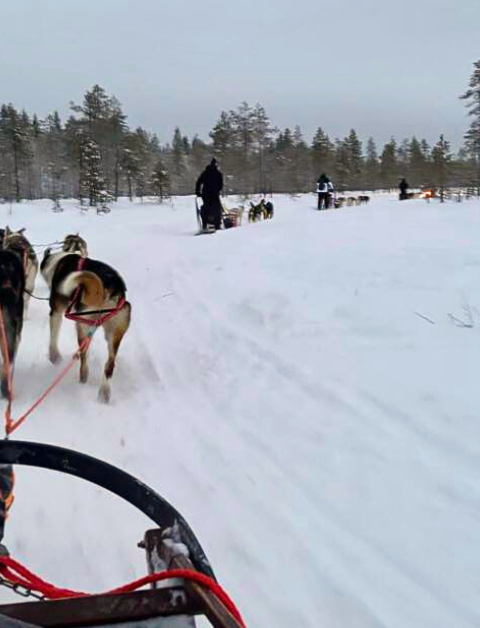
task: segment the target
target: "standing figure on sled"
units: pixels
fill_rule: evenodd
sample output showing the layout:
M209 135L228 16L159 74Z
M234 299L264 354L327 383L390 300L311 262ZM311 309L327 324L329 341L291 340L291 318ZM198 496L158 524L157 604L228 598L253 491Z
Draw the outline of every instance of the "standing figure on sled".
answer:
M317 182L318 206L318 210L328 209L331 207L332 197L334 190L333 185L331 181L327 175L321 174Z
M195 193L197 197L201 197L203 201L203 205L200 211L203 230L207 230L208 224L212 224L216 230L221 229L222 215L222 206L220 198L220 193L223 188L223 176L218 168L216 159L213 158L210 163L201 174L197 180L196 184Z

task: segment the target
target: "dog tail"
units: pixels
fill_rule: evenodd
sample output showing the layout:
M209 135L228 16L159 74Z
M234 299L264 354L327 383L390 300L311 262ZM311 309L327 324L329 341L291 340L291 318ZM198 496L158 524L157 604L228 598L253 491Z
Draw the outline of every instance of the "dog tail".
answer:
M80 301L83 305L90 306L98 306L102 305L105 297L105 291L103 283L99 277L95 273L88 271L78 271L72 273L63 281L59 287L59 292L65 296L72 297L76 288L81 288Z

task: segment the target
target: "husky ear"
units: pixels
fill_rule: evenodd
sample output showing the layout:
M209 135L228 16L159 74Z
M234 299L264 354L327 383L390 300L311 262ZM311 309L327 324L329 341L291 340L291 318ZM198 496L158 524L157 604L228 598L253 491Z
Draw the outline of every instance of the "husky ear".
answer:
M27 227L24 227L20 229L20 231L19 229L17 233L19 234L23 234L25 232L26 228Z
M7 225L5 228L5 237L9 236L13 233L12 232L9 226Z

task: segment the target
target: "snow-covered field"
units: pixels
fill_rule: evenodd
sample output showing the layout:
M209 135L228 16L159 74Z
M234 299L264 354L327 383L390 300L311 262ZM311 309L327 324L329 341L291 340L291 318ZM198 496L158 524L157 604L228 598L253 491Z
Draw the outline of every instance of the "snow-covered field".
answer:
M0 224L24 227L32 243L49 242L77 230L87 239L91 256L110 263L124 276L133 308L132 325L120 350L109 407L96 402L106 345L99 333L90 352L91 376L87 386L78 385L75 370L18 431L15 437L69 446L116 464L158 490L182 512L199 537L223 586L230 592L251 628L379 628L458 628L480 626L480 385L480 204L476 201L441 205L418 200L400 203L390 195L377 195L369 206L322 212L314 211L315 197L275 197L275 219L204 237L192 237L196 227L192 198L176 199L173 206L119 202L108 216L83 215L72 201L63 214L53 214L47 201L0 207ZM135 546L151 523L120 500L76 479L31 469L17 469L16 499L4 539L13 556L55 583L79 589L102 590L145 574L144 554ZM32 302L16 364L14 415L28 407L58 370L47 361L48 309L44 302ZM60 345L65 358L76 349L73 324L65 320ZM36 293L48 293L39 277Z

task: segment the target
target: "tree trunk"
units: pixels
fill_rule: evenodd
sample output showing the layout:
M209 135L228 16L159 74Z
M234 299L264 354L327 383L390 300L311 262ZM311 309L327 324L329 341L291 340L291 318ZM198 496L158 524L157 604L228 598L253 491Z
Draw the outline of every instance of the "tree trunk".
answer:
M118 201L119 191L119 173L118 160L116 160L115 167L115 189L114 193L115 201Z
M18 167L18 157L17 148L15 144L13 146L14 160L14 164L15 186L15 190L16 202L19 203L21 199L20 194L20 187Z

